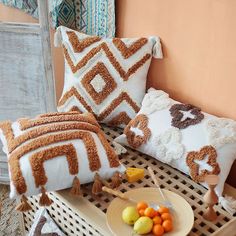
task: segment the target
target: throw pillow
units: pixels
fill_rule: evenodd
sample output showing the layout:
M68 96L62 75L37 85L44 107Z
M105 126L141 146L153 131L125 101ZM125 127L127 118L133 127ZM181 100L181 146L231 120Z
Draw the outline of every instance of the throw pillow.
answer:
M72 187L71 191L75 194L79 194L80 184L92 182L94 178L98 179L98 177L107 179L115 175L117 176L117 172L123 172L125 168L121 165L115 152L109 144L102 130L93 115L88 113L80 114L77 112L69 112L65 113L49 113L40 115L33 119L23 118L15 122L7 121L0 123L0 137L3 143L5 151L8 157L11 186L10 197L14 198L21 195L21 203L17 210L25 211L30 209L26 196L36 195L41 193L40 201L40 205L50 205L51 201L46 194L46 191L53 191Z
M168 94L161 90L149 89L142 103L142 107L138 114L127 126L124 131L124 134L115 139L116 142L126 145L138 150L174 167L191 176L194 181L205 185L204 180L205 176L211 174L218 175L220 179L219 183L216 188L216 191L220 197L220 201L229 212L233 213L236 206L235 202L231 199L225 200L222 196L225 181L229 173L231 167L236 158L236 122L233 120L221 118L202 112L201 109L189 104L182 104L170 98Z
M90 112L94 114L99 122L105 123L116 126L123 126L129 122L136 114L140 109L142 100L145 94L147 73L151 62L152 57L161 58L162 54L160 40L158 37L126 38L102 38L95 36L90 36L62 26L57 29L55 37L55 45L60 46L62 43L64 53L65 63L65 73L63 93L58 104L58 110L65 112L72 110L76 110L82 112Z

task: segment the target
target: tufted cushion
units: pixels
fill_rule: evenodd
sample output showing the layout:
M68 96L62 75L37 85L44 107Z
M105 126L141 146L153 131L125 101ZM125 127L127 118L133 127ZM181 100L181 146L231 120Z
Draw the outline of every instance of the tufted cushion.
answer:
M145 94L147 73L151 62L152 56L158 57L162 57L160 41L158 37L140 38L102 38L95 36L89 36L62 26L57 29L55 37L56 45L62 44L65 60L65 73L63 94L58 103L58 111L65 111L76 110L82 112L90 112L94 114L99 122L106 123L117 126L121 126L128 123L140 109L141 102Z
M219 175L220 180L216 190L219 196L221 196L225 181L229 173L231 167L236 157L236 122L232 120L218 117L202 112L201 109L189 104L182 104L170 98L168 94L160 90L150 89L143 100L141 109L137 116L133 119L125 129L124 134L115 139L116 142L126 145L138 150L174 167L191 176L193 180L205 185L204 181L205 175L212 174Z
M67 113L49 113L40 115L33 119L23 118L15 122L7 121L0 123L0 136L4 146L4 150L8 156L9 167L11 183L11 189L10 196L15 197L19 195L35 195L39 193L43 190L51 191L63 189L71 187L74 178L77 177L81 184L92 182L97 172L102 178L110 178L116 171L123 172L124 168L119 162L116 154L107 141L105 135L93 115L88 113L80 114L77 112L69 112Z

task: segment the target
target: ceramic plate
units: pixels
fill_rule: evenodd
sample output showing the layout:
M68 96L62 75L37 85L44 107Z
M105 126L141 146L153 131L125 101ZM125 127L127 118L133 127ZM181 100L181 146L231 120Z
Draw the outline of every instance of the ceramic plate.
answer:
M173 217L173 226L174 226L172 231L163 235L167 236L183 236L188 234L192 228L194 223L194 216L193 211L191 207L186 200L177 194L173 192L163 189L164 192L168 200L172 203L174 207L171 213ZM106 216L107 218L107 223L109 228L114 235L119 236L123 235L128 236L132 236L134 232L133 231L133 227L125 224L122 220L122 212L125 207L129 206L136 205L130 201L126 201L119 198L115 198L108 207ZM131 190L125 193L129 198L133 199L138 202L143 200L150 203L156 203L160 205L162 200L161 196L156 188L139 188L137 189Z

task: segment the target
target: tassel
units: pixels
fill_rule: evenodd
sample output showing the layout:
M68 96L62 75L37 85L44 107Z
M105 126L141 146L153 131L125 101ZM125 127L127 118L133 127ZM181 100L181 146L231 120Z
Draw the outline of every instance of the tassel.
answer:
M62 28L58 27L54 35L54 46L56 47L60 47L62 43L61 29Z
M223 196L219 197L219 202L226 211L232 215L235 213L236 213L236 200L232 197L228 196L222 197Z
M94 182L92 188L92 194L96 195L102 192L102 190L103 184L101 179L98 173L96 173L94 178Z
M71 191L70 189L70 194L74 195L75 196L79 196L80 194L80 182L78 177L76 176L75 176L73 181Z
M26 212L27 211L32 210L32 208L27 201L28 200L26 196L25 198L25 195L22 195L21 199L21 203L18 205L17 205L15 209L18 211L22 212Z
M122 180L121 176L119 172L115 172L111 179L112 182L111 183L110 188L114 189L119 187L121 185L122 181Z
M39 200L39 205L42 206L50 206L52 204L52 200L50 199L46 193L46 189L42 186L41 188L41 192L42 194Z
M103 179L101 179L101 181L103 185L104 186L111 188L110 187L110 186L109 182Z
M121 145L118 143L114 141L113 142L113 143L115 151L116 154L119 155L127 153L127 149L126 149Z
M155 43L153 47L153 53L152 53L154 58L162 59L163 57L162 49L161 47L160 38L158 37L154 37Z

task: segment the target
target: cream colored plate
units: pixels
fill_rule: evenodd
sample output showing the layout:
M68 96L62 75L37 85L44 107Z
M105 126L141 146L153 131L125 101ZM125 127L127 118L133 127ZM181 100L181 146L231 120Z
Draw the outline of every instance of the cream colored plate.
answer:
M163 234L166 236L183 236L188 234L192 228L194 223L194 216L193 211L191 207L185 199L173 192L167 190L163 190L168 200L173 204L174 210L170 211L173 217L173 221L174 227L172 232ZM117 236L133 236L133 227L125 224L122 220L122 212L125 207L130 206L135 206L135 204L129 201L126 201L119 198L115 198L108 207L106 217L107 215L107 222L108 226L113 234ZM135 201L139 201L154 202L158 204L161 204L162 199L157 189L155 188L139 188L137 189L131 190L125 193L128 197L134 199Z

